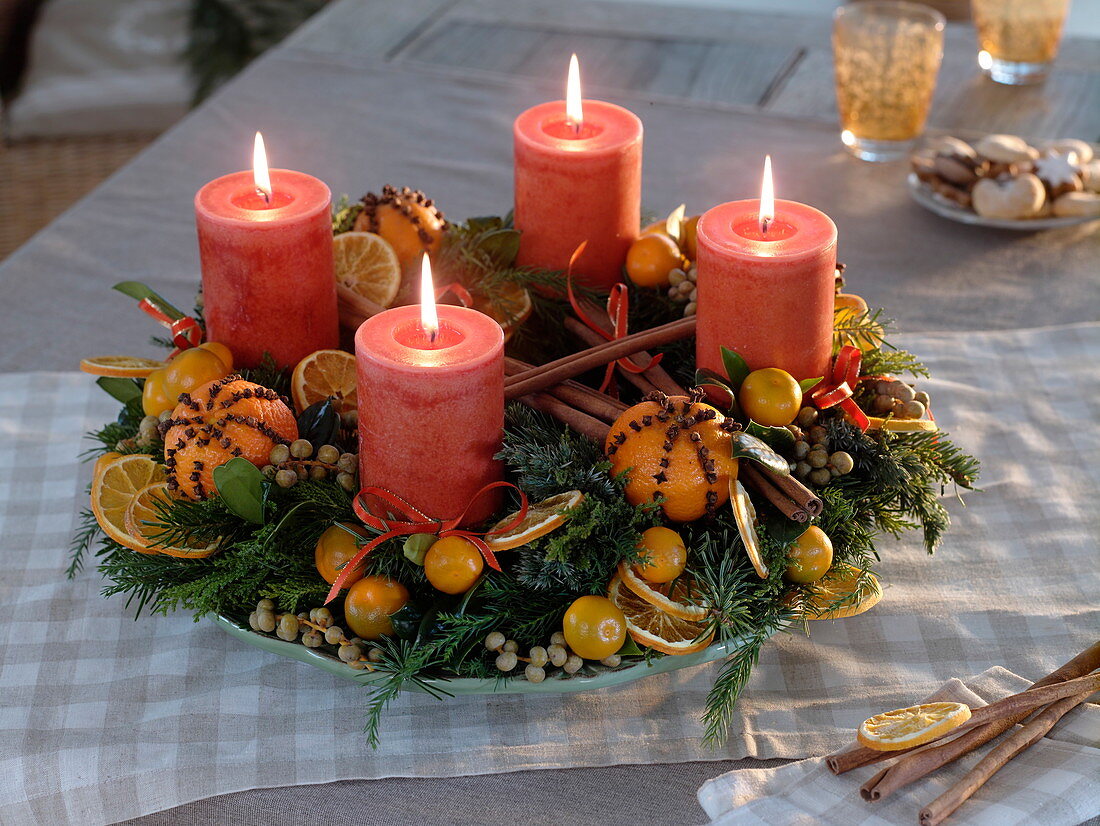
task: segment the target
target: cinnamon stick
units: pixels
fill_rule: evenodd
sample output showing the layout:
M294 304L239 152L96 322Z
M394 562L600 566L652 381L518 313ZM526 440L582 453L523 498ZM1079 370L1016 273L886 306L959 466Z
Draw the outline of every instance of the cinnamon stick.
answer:
M946 736L961 732L961 736L942 743L932 741L933 745L924 747L902 758L895 764L881 771L863 785L860 792L864 800L874 802L921 778L994 738L1026 718L1038 707L1084 692L1088 695L1100 689L1100 671L1088 675L1027 690L974 710L971 719L963 726L950 732Z
M644 395L657 391L663 392L667 395L686 395L686 391L679 387L664 370L657 365L642 373L636 373L622 369L621 374L625 380L632 384ZM565 318L565 327L589 346L594 346L607 340L575 318ZM629 357L630 362L643 367L653 358L650 354L644 351ZM657 370L664 374L662 383L658 383Z
M505 391L506 399L513 399L541 390L628 355L690 337L695 334L695 317L689 317L598 345L573 355L545 364L523 374L506 380Z
M341 284L336 284L338 312L341 325L351 328L356 328L367 318L382 312L385 308L358 294Z
M1092 692L1086 692L1051 703L1040 711L1022 727L994 748L965 776L930 804L921 809L919 816L919 826L936 826L954 812L997 772L1018 754L1043 738L1062 716L1085 701Z
M942 761L928 769L925 774L990 741L1024 718L1022 714L1018 719L998 721L973 730L963 736L937 747ZM856 746L828 756L825 761L830 771L838 775L851 770L883 760L910 754L924 747L890 752L884 752L861 746ZM1100 667L1100 641L1097 641L1065 664L1033 684L1030 689L1039 688L1083 676ZM957 744L968 746L965 750L949 755Z
M687 395L687 391L678 384L662 366L659 364L652 367L643 374L646 379L667 395ZM592 321L606 332L611 333L614 327L606 310L590 302L583 302L587 313ZM649 363L652 357L648 352L643 351L630 358L635 363L641 365ZM580 326L589 334L596 336L593 332L582 324ZM599 343L599 341L585 339L590 346ZM567 322L575 320L567 317ZM643 395L650 391L643 390ZM576 335L582 335L578 330Z
M804 506L795 501L776 485L772 482L776 477L757 468L751 461L740 462L738 476L744 484L748 485L761 494L788 518L794 521L802 523L809 522L810 514Z
M610 430L610 425L571 406L547 393L531 393L521 397L517 400L534 409L544 412L567 425L575 431L588 438L601 444L605 441Z
M545 392L578 409L596 418L612 424L627 408L626 404L603 393L572 380L568 380L560 384L549 387ZM516 359L505 357L505 375L516 375L532 369L531 365Z

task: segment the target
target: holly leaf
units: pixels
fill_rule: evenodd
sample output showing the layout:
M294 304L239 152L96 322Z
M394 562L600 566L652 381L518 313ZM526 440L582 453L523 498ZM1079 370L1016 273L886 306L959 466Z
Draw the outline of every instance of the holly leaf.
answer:
M438 537L433 534L428 534L420 533L411 535L404 541L403 554L408 561L418 566L423 567L424 563L424 559L431 546L437 541Z
M721 352L723 364L725 370L728 378L730 387L734 390L738 390L745 379L751 372L745 360L737 353L725 347L721 347Z
M698 368L695 373L694 384L699 387L714 387L719 389L728 414L736 418L740 418L740 411L737 400L736 394L723 377L713 371L702 368Z
M769 537L778 542L786 545L792 543L810 527L805 523L801 523L787 518L779 512L767 514L763 519L765 530Z
M616 653L622 656L641 656L645 653L638 645L633 638L627 635L625 640L622 646Z
M244 457L236 457L213 470L213 479L219 495L229 510L241 518L256 524L264 524L263 491L263 475L259 469Z
M746 458L757 462L776 474L784 476L789 475L790 469L787 461L761 438L746 431L737 431L730 434L733 458ZM762 427L750 421L749 430ZM767 428L767 430L780 430L780 428ZM788 435L793 441L793 436L787 431Z
M485 234L478 243L478 248L488 256L494 264L502 268L510 267L515 261L519 251L520 235L519 231L505 228L492 231Z
M316 447L333 443L338 439L340 428L340 418L332 398L326 398L311 405L302 412L297 421L299 434L299 438L308 440Z
M819 377L812 379L806 379L799 381L800 388L804 394L814 388L817 384L821 382L823 377Z
M468 229L473 232L486 232L501 229L504 224L502 218L498 216L479 216L466 219L465 223Z
M148 299L174 320L183 318L184 314L165 299L145 284L137 281L125 281L114 284L112 288L138 301Z
M113 377L100 377L95 381L98 386L118 401L124 404L128 404L141 399L143 394L143 388L138 382L132 379Z

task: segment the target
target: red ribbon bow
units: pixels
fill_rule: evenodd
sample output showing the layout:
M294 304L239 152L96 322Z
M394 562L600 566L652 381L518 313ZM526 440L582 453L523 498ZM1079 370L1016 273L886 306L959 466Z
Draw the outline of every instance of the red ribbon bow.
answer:
M170 354L169 358L173 357L183 350L198 346L202 342L203 336L202 327L194 317L186 316L175 317L167 312L147 296L138 302L138 307L151 317L170 330L176 349Z
M359 549L357 554L344 565L326 598L325 603L332 601L347 584L353 572L367 555L384 542L396 537L417 534L434 534L441 538L449 536L461 536L475 545L491 568L501 570L499 563L483 537L506 533L520 524L527 515L528 503L526 495L512 483L500 481L485 486L474 495L466 509L456 518L444 520L431 518L402 497L382 487L368 486L359 491L353 503L353 511L365 525L383 532ZM514 488L520 495L520 509L511 520L486 532L481 532L458 528L469 510L480 497L493 490L502 487ZM385 501L391 513L401 514L406 519L384 518L370 512L364 497L373 496Z
M570 258L566 274L568 299L578 318L589 328L609 342L625 337L628 333L629 300L627 286L623 283L617 283L610 289L607 305L607 313L613 329L609 332L590 318L573 292L572 273L574 265L586 248L587 241L583 241L574 251ZM656 366L662 360L662 353L651 358L650 362L644 366L636 364L628 357L624 357L608 364L599 391L606 392L610 386L616 366L632 374L640 374Z
M862 354L859 348L851 345L847 345L841 348L834 360L831 373L810 391L810 399L818 408L824 410L838 405L864 433L868 429L870 422L868 417L856 403L853 397L855 388L860 380L860 373Z

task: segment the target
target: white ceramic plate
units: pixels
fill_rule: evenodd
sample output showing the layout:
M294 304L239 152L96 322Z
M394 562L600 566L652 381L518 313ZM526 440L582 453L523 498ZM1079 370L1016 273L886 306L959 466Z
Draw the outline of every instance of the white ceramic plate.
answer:
M1017 231L1037 231L1065 227L1100 220L1098 216L1065 216L1015 220L987 218L979 215L971 210L963 208L934 192L920 181L914 173L910 173L907 178L908 190L915 201L927 209L944 218L967 224Z

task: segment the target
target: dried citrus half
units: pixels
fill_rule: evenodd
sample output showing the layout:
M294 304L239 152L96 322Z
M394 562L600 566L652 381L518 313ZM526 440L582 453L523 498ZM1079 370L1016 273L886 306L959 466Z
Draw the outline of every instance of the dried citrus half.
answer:
M334 398L339 413L344 413L357 410L357 372L355 356L341 350L319 350L303 358L293 370L291 381L291 394L297 410L302 411L312 404L330 397Z
M351 231L338 235L333 239L334 270L337 283L357 294L383 307L388 307L397 296L401 283L401 268L393 248L385 239L375 233Z
M569 511L578 506L584 500L584 494L578 490L572 490L551 497L529 506L527 514L523 521L505 533L493 535L493 531L506 525L515 519L516 513L512 514L499 521L485 538L491 551L498 552L517 548L551 532L565 523Z
M622 561L618 569L618 576L623 580L623 584L644 601L666 613L678 618L695 622L701 621L707 617L707 609L700 605L693 604L688 600L692 593L693 580L686 576L681 576L667 584L656 584L648 582L636 574L629 563Z
M218 550L218 543L186 545L172 545L160 544L157 538L163 529L159 526L160 518L157 505L166 505L177 499L170 491L166 482L157 482L146 486L136 493L127 507L124 516L124 525L127 531L136 541L143 542L148 552L183 558L200 558L212 555Z
M108 537L127 548L144 553L156 553L142 537L135 537L126 530L125 521L126 510L139 491L152 484L166 481L165 470L152 456L143 454L130 454L115 458L96 470L91 489L91 508L101 528Z
M851 597L857 588L864 572L860 569L846 563L836 563L826 576L814 584L812 589L813 597L805 606L806 618L812 620L837 619L854 616L863 613L876 605L882 597L881 586L873 573L867 573L870 584L859 599L833 608L828 607L836 604L839 600Z
M671 655L682 655L701 651L709 645L714 636L714 628L708 628L706 623L694 622L674 616L653 605L624 586L622 577L616 573L609 586L608 597L624 614L627 624L627 631L637 644Z
M940 737L969 720L971 716L971 710L966 704L954 702L934 702L882 713L865 720L857 729L857 739L860 744L868 748L880 751L893 751L911 748L927 743Z
M869 416L868 430L883 430L900 433L911 432L933 432L939 429L937 423L930 418L916 419L884 418Z
M155 370L165 367L167 363L158 360L126 356L97 356L83 359L80 363L80 369L84 372L98 376L132 378L146 378Z

